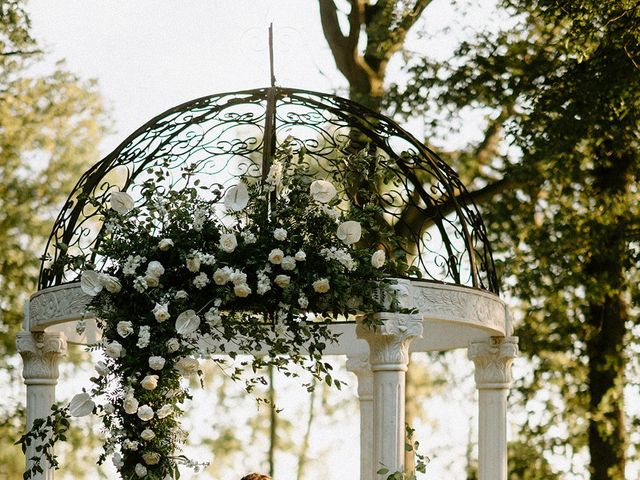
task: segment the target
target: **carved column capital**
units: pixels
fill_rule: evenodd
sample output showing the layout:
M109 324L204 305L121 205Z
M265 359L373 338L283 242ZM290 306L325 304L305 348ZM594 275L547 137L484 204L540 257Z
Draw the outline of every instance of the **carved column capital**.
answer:
M347 355L346 369L355 374L358 380L358 396L360 400L371 400L373 397L373 375L367 353L351 356Z
M27 332L19 332L16 337L16 341L17 349L23 360L23 376L27 385L44 384L56 384L59 374L58 364L60 358L66 355L67 351L67 342L63 333Z
M423 328L420 314L405 314L386 313L379 314L383 324L373 328L360 323L356 327L357 337L368 341L370 351L369 360L372 371L385 370L401 370L406 371L409 358L409 345L414 338L422 336Z
M475 342L470 344L468 350L468 357L475 363L475 378L477 389L484 389L509 388L512 381L511 367L513 359L518 356L518 337L491 337L490 341L482 342Z

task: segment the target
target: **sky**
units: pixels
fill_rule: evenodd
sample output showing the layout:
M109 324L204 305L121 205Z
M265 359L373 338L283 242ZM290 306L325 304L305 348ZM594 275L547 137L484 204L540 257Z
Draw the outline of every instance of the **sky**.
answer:
M187 0L183 1L117 0L29 0L35 36L48 52L49 65L64 57L69 69L83 78L96 80L113 118L113 131L100 146L101 154L106 155L134 130L151 118L173 106L203 95L268 86L269 80L267 37L267 25L274 22L276 78L278 85L345 94L347 84L337 70L322 34L316 0ZM468 374L457 380L447 395L430 401L424 408L439 415L429 414L430 421L417 430L418 438L433 462L429 467L429 478L463 478L469 427L475 416L470 364L462 352L451 361ZM341 425L339 432L329 424L319 430L313 440L319 447L314 452L324 452L329 480L357 477L358 462L350 453L358 442L355 402L352 397L345 414L338 420ZM478 30L487 20L486 6L493 2L481 2L463 19L444 0L435 0L429 8L428 20L418 28L432 33L454 23ZM443 37L429 43L420 42L415 34L411 44L412 49L424 49L434 56L445 58L455 46L456 32L443 33ZM201 391L188 422L197 424L200 417L210 415L211 398ZM307 397L286 394L285 415L291 415L293 423ZM287 470L291 468L291 460L283 457L279 466L279 480L288 480ZM77 392L78 382L69 381L62 388L62 396ZM244 404L238 407L240 415L254 415L253 407ZM391 73L399 71L403 59L399 55L391 66ZM211 453L198 450L195 454Z

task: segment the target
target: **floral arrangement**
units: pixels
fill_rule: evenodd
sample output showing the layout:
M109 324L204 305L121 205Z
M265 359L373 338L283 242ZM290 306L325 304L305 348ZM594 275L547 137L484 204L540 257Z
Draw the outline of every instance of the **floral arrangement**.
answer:
M326 345L337 340L327 323L361 314L373 326L372 312L395 309L396 305L382 305L386 281L402 258L389 262L384 248L365 240L365 235L376 230L375 209L345 208L334 182L314 178L303 161L304 153L295 154L286 146L278 153L264 181L245 178L225 191L191 182L184 190L158 193L157 185L165 173L160 169L142 186L140 207L127 192L112 192L109 206L97 205L104 218L104 229L97 253L108 261L101 272L85 261L80 283L84 292L93 297L89 307L103 332L103 340L92 348L104 351L104 359L95 365L97 375L91 379L94 387L75 396L68 407L54 409L54 418L41 419L21 441L24 447L37 437L46 444L39 447L53 465L57 464L47 442L68 427L67 417L97 414L103 422L105 438L100 464L110 457L123 479L173 479L179 477L178 464L197 465L178 453L188 434L179 427L184 404L190 397L188 379L201 375L200 360L211 359L229 370L234 379L243 380L248 391L264 380L259 373L264 366L273 366L293 376L291 365L303 366L314 377L340 388L341 382L331 376L331 367L321 359ZM217 353L233 360L231 368Z

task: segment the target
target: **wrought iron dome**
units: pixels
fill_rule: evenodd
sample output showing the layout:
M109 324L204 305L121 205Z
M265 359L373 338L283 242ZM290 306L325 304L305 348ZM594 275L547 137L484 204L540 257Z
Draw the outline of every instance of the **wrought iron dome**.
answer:
M103 228L96 206L109 201L110 193L126 190L143 207L142 184L151 176L158 179L158 190L182 189L198 181L211 187L215 199L220 199L227 188L238 183L239 176L263 179L269 170L274 153L285 143L296 152L304 151L303 160L319 179L346 178L371 190L384 218L426 280L469 286L498 293L498 282L485 228L478 210L455 172L432 151L390 119L349 100L334 95L279 87L270 87L208 96L189 101L157 116L135 131L111 153L83 174L58 215L45 250L39 278L39 290L76 281L83 266L72 260L76 256L88 254L98 269L105 263L93 253ZM365 148L374 160L366 168L351 162L355 154ZM342 205L358 207L358 196L346 188L341 191ZM372 169L384 172L383 181L370 182Z

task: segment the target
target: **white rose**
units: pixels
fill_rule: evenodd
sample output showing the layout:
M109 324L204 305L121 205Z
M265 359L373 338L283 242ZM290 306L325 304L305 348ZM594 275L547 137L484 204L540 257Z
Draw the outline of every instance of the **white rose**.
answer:
M176 370L183 376L187 377L196 374L199 368L199 364L198 360L192 357L182 357L175 365Z
M147 267L146 274L150 276L159 277L165 273L165 270L163 266L160 262L156 261L150 261Z
M124 466L124 463L122 457L120 453L115 453L112 458L113 465L119 470L120 469Z
M377 250L377 251L373 253L371 259L371 263L374 268L381 268L384 264L386 260L386 255L384 250Z
M247 188L248 187L242 182L237 185L230 187L226 193L223 201L225 206L229 209L233 211L240 211L244 209L247 205L249 201L249 196Z
M147 452L142 455L142 457L144 461L147 465L155 465L159 463L160 459L160 455L156 452Z
M109 369L105 362L101 361L98 361L95 366L95 368L97 372L100 376L107 376L109 373Z
M187 292L183 290L180 290L175 293L174 298L177 300L184 300L188 298L188 296Z
M162 370L166 362L166 360L161 356L150 356L148 360L149 367L154 370Z
M159 409L156 414L159 419L162 419L172 414L173 413L173 409L171 405L165 405Z
M134 202L131 196L124 192L113 192L110 197L110 207L115 211L120 214L125 214L129 212L134 206Z
M146 421L150 421L154 416L154 412L152 408L148 405L143 405L139 407L137 411L137 415L141 420Z
M282 228L276 228L274 231L273 235L276 240L280 241L284 241L287 237L287 230Z
M269 254L268 258L269 262L275 265L277 265L281 263L283 258L284 258L284 252L280 249L273 249Z
M131 321L120 321L117 325L117 329L116 327L117 332L121 337L125 338L134 332Z
M193 280L192 282L195 287L199 289L203 289L206 285L210 283L210 281L206 273L204 272L200 272Z
M143 440L148 441L153 440L155 437L155 433L150 429L146 429L141 432L140 436ZM159 411L158 414L159 416Z
M359 241L361 237L362 232L360 223L356 221L346 221L339 225L337 232L337 236L341 241L347 245L353 244Z
M191 256L187 258L186 262L186 266L188 270L194 273L199 271L201 266L201 261L199 257L197 256Z
M123 443L123 449L134 451L137 451L139 448L139 443L138 441L134 441L127 439L125 439Z
M92 270L87 270L82 272L81 277L80 283L81 289L84 293L91 296L95 296L99 294L102 290L104 286L101 280L101 274Z
M336 189L331 182L323 180L316 180L310 184L310 192L315 201L324 204L329 203L335 196L337 192Z
M163 322L170 318L170 314L168 311L168 304L162 304L156 303L155 307L153 308L152 312L155 318L158 322Z
M77 394L73 397L69 405L69 412L71 416L77 417L81 417L86 416L92 413L95 407L95 404L88 393L84 392L83 393Z
M244 298L251 294L252 292L251 288L246 284L239 284L234 286L234 294L238 297L240 298Z
M143 465L139 463L135 465L135 469L134 469L137 476L141 478L146 476L147 474L147 468Z
M138 400L136 399L132 396L128 396L124 399L123 403L123 407L124 411L128 414L133 414L137 413L138 408L139 404Z
M284 288L290 284L290 278L288 275L284 275L280 274L282 275L277 275L274 281L275 284L282 288Z
M105 404L103 408L104 412L110 415L114 413L115 413L115 406L111 403L109 402Z
M146 285L151 288L156 287L159 285L159 278L155 276L149 275L148 275L144 277L144 278Z
M151 391L156 389L157 388L159 376L157 375L146 375L141 382L141 386L146 390L147 390Z
M188 310L181 313L176 320L175 324L176 332L181 335L187 335L196 331L200 324L200 319L194 310Z
M120 292L122 287L120 281L116 277L105 274L100 274L100 281L104 287L107 291L114 294Z
M299 262L301 261L305 261L306 259L306 254L303 250L299 251L295 254L295 260Z
M237 245L237 240L234 234L224 234L220 236L219 244L219 248L228 253L232 252L236 249Z
M312 286L315 292L320 293L325 293L329 291L330 289L330 285L328 279L324 278L322 278L312 283Z
M281 262L281 269L290 271L295 269L296 267L296 261L294 257L290 256L284 256Z
M175 338L170 338L172 339L167 340L166 345L168 352L171 353L175 352L179 349L180 345L179 341Z
M214 272L213 277L214 282L218 285L225 285L231 278L231 272L229 268L227 267L223 267L225 268L218 269Z
M108 344L107 345L105 349L105 354L110 357L113 358L118 358L125 355L123 350L124 350L122 346L119 342L115 341L113 341Z
M174 242L170 239L162 239L158 244L158 249L162 251L167 251L174 246Z

